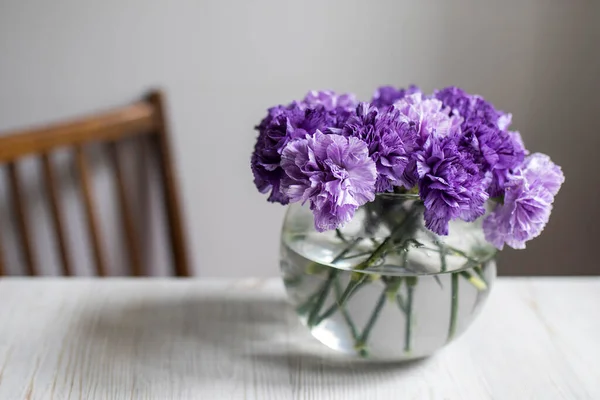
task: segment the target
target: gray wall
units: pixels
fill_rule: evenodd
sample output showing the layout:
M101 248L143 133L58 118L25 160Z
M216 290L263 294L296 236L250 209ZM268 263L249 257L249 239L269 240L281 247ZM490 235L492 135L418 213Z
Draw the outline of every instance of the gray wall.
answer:
M248 161L255 137L252 129L270 105L302 96L311 87L352 91L367 99L376 85L386 83L403 85L415 82L426 90L453 84L484 95L502 109L513 112L515 124L531 149L547 152L563 167L567 178L546 233L520 252L508 251L502 255L502 269L508 272L588 270L595 264L600 215L596 207L599 190L597 169L591 162L600 144L597 126L600 55L597 1L520 0L496 1L302 1L260 0L251 1L65 0L5 0L0 3L0 130L59 119L123 104L152 87L164 87L168 97L191 249L197 272L205 276L276 275L278 238L284 208L267 203L254 189Z

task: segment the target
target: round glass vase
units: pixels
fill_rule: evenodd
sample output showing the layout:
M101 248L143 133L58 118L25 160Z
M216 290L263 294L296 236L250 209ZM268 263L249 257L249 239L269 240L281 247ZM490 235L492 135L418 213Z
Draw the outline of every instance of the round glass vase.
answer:
M375 200L358 209L353 219L342 228L318 233L314 227L314 217L309 207L296 204L289 206L282 228L280 262L283 279L289 299L302 321L319 341L337 351L366 358L397 361L414 359L428 356L461 334L475 318L486 300L496 275L495 257L496 251L484 238L480 220L473 222L454 221L450 223L449 236L439 236L424 227L424 206L415 194L379 194Z

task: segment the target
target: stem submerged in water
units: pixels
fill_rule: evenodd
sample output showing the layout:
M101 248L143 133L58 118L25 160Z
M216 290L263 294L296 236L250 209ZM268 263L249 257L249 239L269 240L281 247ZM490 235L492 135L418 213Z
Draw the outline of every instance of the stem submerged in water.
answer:
M383 208L377 212L371 210L372 223L377 229L365 229L367 239L347 237L339 230L335 232L339 245L345 248L327 265L322 265L329 268L328 274L318 289L303 306L308 314L307 325L312 328L339 312L354 342L356 351L363 357L368 356L369 338L381 314L387 298L405 317L403 350L408 356L413 350L415 291L418 281L418 276L384 276L380 279L385 285L372 310L362 332L355 325L347 304L362 286L367 285L375 279L373 273L379 273L386 270L377 266L383 265L387 268L388 263L399 264L397 257L402 257L402 268L412 274L419 268L420 257L411 258L409 264L409 252L414 248L423 248L428 251L439 252L439 267L434 272L448 272L451 278L450 321L448 328L447 340L451 341L455 336L458 328L459 280L464 279L480 291L486 291L488 287L481 266L483 261L464 252L442 242L436 237L430 248L426 248L417 232L423 226L419 219L422 214L422 204L407 204L402 205L402 211L394 213L384 213L387 209ZM343 281L341 273L345 270L334 267L336 263L357 258L354 266L344 273L350 273L350 281ZM378 234L384 228L389 234L381 239L371 239L372 245L368 242L368 236ZM433 276L442 290L449 286L441 284L439 277ZM457 265L462 257L471 264ZM357 297L352 304L358 303L363 297ZM391 254L392 256L386 264L386 257ZM365 245L373 250L366 252ZM331 297L335 299L332 305Z
M454 337L456 329L458 310L459 283L459 273L451 273L451 302L450 321L448 334L447 341L451 341Z
M404 349L405 353L410 353L412 346L412 333L413 315L412 317L413 309L413 303L414 289L417 283L417 277L406 277L407 297L407 301L405 305L405 340Z
M310 309L310 313L307 322L310 328L311 327L316 325L322 320L317 317L329 293L333 280L337 277L339 270L334 267L331 267L327 279L318 291L314 294L303 304L296 310L304 310L315 304ZM347 247L334 258L331 263L334 264L343 259L363 238L357 238L349 243Z
M358 333L354 323L350 315L344 306L341 310L342 315L350 331L352 337L355 342L358 341ZM336 298L339 298L341 294L341 285L337 276L334 281L334 289L336 294Z
M487 290L488 287L484 279L483 281L479 276L471 274L470 272L465 270L466 271L461 271L460 274L462 276L475 287L478 291L482 291Z
M341 295L337 297L336 302L333 304L316 320L315 325L317 325L325 319L329 318L332 315L339 309L343 309L346 303L359 287L367 283L368 277L366 274L361 274L358 280L351 279L348 285L344 291Z
M324 303L328 295L334 279L337 277L339 270L335 268L331 268L328 275L327 279L321 288L318 293L317 299L314 306L311 310L307 322L310 327L317 325L315 323L318 318L318 314L323 306Z
M406 231L410 230L418 215L418 209L415 207L409 211L399 224L398 223L395 227L379 246L375 249L367 259L359 264L354 268L357 270L364 270L372 266L389 250L394 246L394 242L397 238L401 238Z
M367 340L372 330L374 325L378 318L385 304L386 296L386 290L384 289L380 295L373 311L361 335L358 339L355 344L355 348L363 358L364 357L368 356L368 351L366 345Z

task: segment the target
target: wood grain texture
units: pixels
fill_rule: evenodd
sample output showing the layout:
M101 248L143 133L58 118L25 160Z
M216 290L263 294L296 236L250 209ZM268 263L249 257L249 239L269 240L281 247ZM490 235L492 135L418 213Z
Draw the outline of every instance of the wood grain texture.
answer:
M0 399L344 399L472 399L476 400L495 399L600 399L600 354L598 306L600 302L600 278L564 278L500 279L480 317L465 335L429 359L404 365L356 362L340 356L315 341L300 324L285 300L283 289L277 280L220 280L118 279L92 280L6 278L0 281Z

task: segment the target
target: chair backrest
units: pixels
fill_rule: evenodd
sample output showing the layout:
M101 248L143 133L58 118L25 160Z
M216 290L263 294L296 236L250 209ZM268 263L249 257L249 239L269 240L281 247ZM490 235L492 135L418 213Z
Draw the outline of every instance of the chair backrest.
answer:
M137 232L132 216L132 205L127 191L131 187L125 183L122 162L119 149L123 141L138 137L147 141L147 147L153 150L158 165L167 227L168 245L172 258L174 276L185 276L190 275L176 179L172 160L170 139L165 116L163 95L159 92L153 92L142 101L105 113L40 128L7 133L0 137L0 162L7 172L7 189L11 194L19 247L28 275L38 275L40 271L35 254L28 211L24 203L24 192L17 162L23 158L32 156L38 159L42 178L45 182L45 197L51 216L50 221L53 228L53 237L64 275L74 275L73 260L69 251L64 213L55 167L50 156L51 152L67 148L72 154L72 159L78 178L93 262L97 276L107 276L107 258L104 250L95 195L91 181L91 165L88 145L99 144L103 149L102 154L108 157L114 179L124 238L126 243L131 276L145 276L139 239L141 232ZM4 271L3 243L0 236L0 276Z

